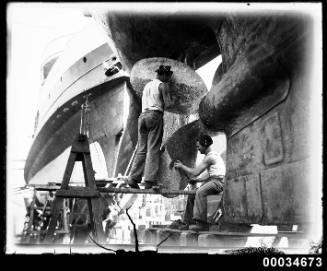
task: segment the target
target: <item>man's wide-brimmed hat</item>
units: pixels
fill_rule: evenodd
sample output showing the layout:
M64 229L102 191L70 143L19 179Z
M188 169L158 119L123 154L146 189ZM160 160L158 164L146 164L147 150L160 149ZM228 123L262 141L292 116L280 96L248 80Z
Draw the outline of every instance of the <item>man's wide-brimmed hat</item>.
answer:
M167 65L160 65L158 69L155 71L159 74L165 74L170 75L174 72L170 70L171 68L171 66Z

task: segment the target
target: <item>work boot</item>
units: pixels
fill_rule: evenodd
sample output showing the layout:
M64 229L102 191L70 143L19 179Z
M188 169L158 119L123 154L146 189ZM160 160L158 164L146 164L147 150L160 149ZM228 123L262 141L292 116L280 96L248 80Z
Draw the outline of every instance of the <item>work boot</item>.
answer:
M145 184L144 189L149 189L154 188L152 187L156 184L153 182L145 181Z
M167 227L171 229L176 229L183 230L188 229L188 225L185 223L180 219L174 221Z
M132 188L139 189L140 188L138 184L135 180L131 180L129 179L127 183L128 183L128 185Z
M176 229L181 230L188 230L189 229L189 225L184 223L184 225L177 226L179 227Z
M209 229L209 224L204 222L198 221L197 220L195 225L191 225L189 226L189 230L198 231L208 231Z

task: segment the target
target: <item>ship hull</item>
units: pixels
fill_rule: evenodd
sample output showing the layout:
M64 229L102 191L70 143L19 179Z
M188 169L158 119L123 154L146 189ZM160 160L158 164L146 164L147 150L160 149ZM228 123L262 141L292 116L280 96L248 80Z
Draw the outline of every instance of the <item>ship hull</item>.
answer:
M80 108L76 107L75 112L71 112L71 115L64 120L59 127L51 125L52 118L39 135L38 140L34 143L26 164L26 179L29 184L46 184L50 182L60 183L63 176L66 164L68 160L69 152L71 146L80 129L80 121L81 117ZM106 174L102 171L100 175L104 177L111 176L114 172L115 163L119 144L119 138L123 129L124 92L125 91L123 78L117 81L98 86L93 92L105 92L90 101L91 111L89 115L89 144L97 142L101 148L100 153L95 154L95 156L91 152L92 158L98 155L103 156L105 160ZM85 93L81 93L80 95L73 98L73 101L82 100ZM71 177L76 181L84 181L75 179L81 177L78 172ZM95 167L101 167L101 165L97 165L98 160L93 162Z
M81 106L88 95L90 106L88 128L89 143L97 148L91 148L91 154L94 164L101 172L101 177L113 176L119 144L124 122L124 98L127 87L126 82L128 75L125 71L121 69L121 64L107 43L103 43L89 52L81 54L77 60L71 60L69 51L59 60L63 67L61 71L57 66L53 68L41 89L37 118L38 123L33 142L26 161L24 172L26 184L46 184L50 182L61 182L73 140L80 131L81 113ZM80 170L74 175L80 182L83 177L82 171ZM114 72L105 74L108 68L117 68Z

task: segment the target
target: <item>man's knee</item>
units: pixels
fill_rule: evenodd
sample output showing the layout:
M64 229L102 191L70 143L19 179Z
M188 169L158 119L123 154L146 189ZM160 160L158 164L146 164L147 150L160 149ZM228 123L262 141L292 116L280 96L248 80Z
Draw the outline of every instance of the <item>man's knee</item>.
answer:
M201 198L208 196L207 195L207 190L205 189L201 189L201 186L196 192L196 196L200 197Z

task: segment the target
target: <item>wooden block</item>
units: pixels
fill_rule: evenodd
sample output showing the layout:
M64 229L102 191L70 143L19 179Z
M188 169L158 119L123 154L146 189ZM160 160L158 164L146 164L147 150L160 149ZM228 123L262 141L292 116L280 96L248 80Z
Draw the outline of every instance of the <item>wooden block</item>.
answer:
M198 245L204 247L220 247L224 248L229 247L243 247L245 244L247 240L247 236L227 235L221 235L206 233L200 233L198 237Z
M183 246L197 246L198 244L198 234L196 233L185 231L180 233L180 245Z

